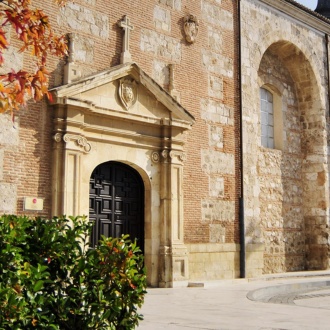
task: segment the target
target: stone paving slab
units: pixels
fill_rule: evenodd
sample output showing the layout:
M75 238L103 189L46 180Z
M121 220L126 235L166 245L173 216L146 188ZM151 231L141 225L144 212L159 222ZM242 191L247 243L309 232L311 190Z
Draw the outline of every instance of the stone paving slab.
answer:
M289 278L279 278L271 281L259 280L250 281L246 280L222 281L212 286L184 288L162 289L149 289L141 312L145 316L137 330L155 330L159 329L178 330L200 329L205 330L239 330L243 329L252 330L330 330L330 314L327 306L330 306L330 297L318 297L294 300L294 304L275 304L249 300L246 295L253 290L275 286L300 284L306 282L306 278L301 279ZM311 278L309 282L325 280L318 278ZM324 294L330 293L328 288L324 290ZM316 293L323 294L323 289Z
M308 307L313 308L320 308L330 310L330 288L325 288L327 289L323 289L316 292L312 292L300 295L294 300L294 304L300 306ZM329 323L329 327L330 329L330 325Z

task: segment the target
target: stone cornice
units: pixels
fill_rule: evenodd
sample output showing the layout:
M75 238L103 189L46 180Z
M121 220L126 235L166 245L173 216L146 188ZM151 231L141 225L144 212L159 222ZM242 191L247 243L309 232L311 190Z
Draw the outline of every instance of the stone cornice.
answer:
M64 97L58 99L58 104L69 106L73 108L82 109L81 113L87 114L89 113L95 116L101 116L111 118L114 120L127 121L134 122L137 124L141 123L145 126L170 126L184 129L185 130L191 130L192 121L183 120L175 118L159 118L149 117L134 113L129 113L121 111L115 110L110 110L105 108L99 107L93 103L87 100L80 99L72 97ZM74 120L67 118L66 121L71 123L71 126L75 122ZM81 122L78 120L75 126L79 127L81 126Z
M282 0L259 0L259 1L272 7L273 8L278 10L286 14L294 19L294 20L299 21L303 24L307 25L318 31L326 34L330 34L330 21L326 18L312 11L307 9L303 9L303 6L296 4L292 1Z

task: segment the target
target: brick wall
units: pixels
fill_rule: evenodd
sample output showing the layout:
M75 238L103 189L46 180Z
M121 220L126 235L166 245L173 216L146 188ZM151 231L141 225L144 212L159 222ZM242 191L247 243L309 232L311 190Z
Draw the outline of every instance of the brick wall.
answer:
M237 217L238 213L237 199L238 157L238 142L237 134L238 110L236 98L237 80L236 56L237 48L234 35L237 31L236 13L233 2L228 0L220 1L205 0L201 1L167 0L152 1L80 0L67 4L66 8L58 9L51 0L41 1L35 0L32 5L44 9L49 16L56 33L73 33L76 39L73 60L78 67L83 77L119 64L122 47L122 30L117 24L126 14L135 28L131 33L130 48L132 59L164 88L168 90L170 81L169 64L174 64L174 87L182 104L196 119L196 123L187 136L186 152L187 156L184 171L184 192L185 242L210 242L233 243L238 239ZM6 194L2 193L2 210L17 213L23 213L23 196L36 196L44 199L44 210L39 215L50 216L51 204L50 188L52 161L51 157L52 143L52 113L45 102L35 103L30 102L27 110L21 110L13 128L10 120L3 119L1 126L11 134L0 134L0 160L3 164L0 180L0 184L6 189ZM188 14L196 15L199 20L199 32L195 44L188 43L185 39L183 28L183 17ZM63 68L65 63L54 58L50 58L48 69L51 73L51 86L60 86L63 82ZM32 68L33 64L26 54L23 59L14 49L9 55L15 65Z

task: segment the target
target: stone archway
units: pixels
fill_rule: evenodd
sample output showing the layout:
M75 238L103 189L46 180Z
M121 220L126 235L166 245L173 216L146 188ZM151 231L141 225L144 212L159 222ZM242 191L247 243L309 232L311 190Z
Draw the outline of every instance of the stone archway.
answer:
M265 242L264 269L265 273L292 271L307 269L326 269L328 265L327 219L328 197L328 180L326 146L326 125L325 108L321 107L320 94L315 75L309 62L301 51L292 43L285 41L278 41L270 46L263 55L258 72L260 87L266 84L274 87L280 91L281 105L283 113L283 150L259 149L259 169L261 224Z

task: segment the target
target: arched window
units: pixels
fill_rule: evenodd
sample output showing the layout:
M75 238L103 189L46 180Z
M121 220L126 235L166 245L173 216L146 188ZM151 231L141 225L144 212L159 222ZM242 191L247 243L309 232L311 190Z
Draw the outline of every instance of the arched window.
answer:
M274 139L274 115L273 94L265 88L260 88L260 99L261 121L261 146L268 148L275 148Z

